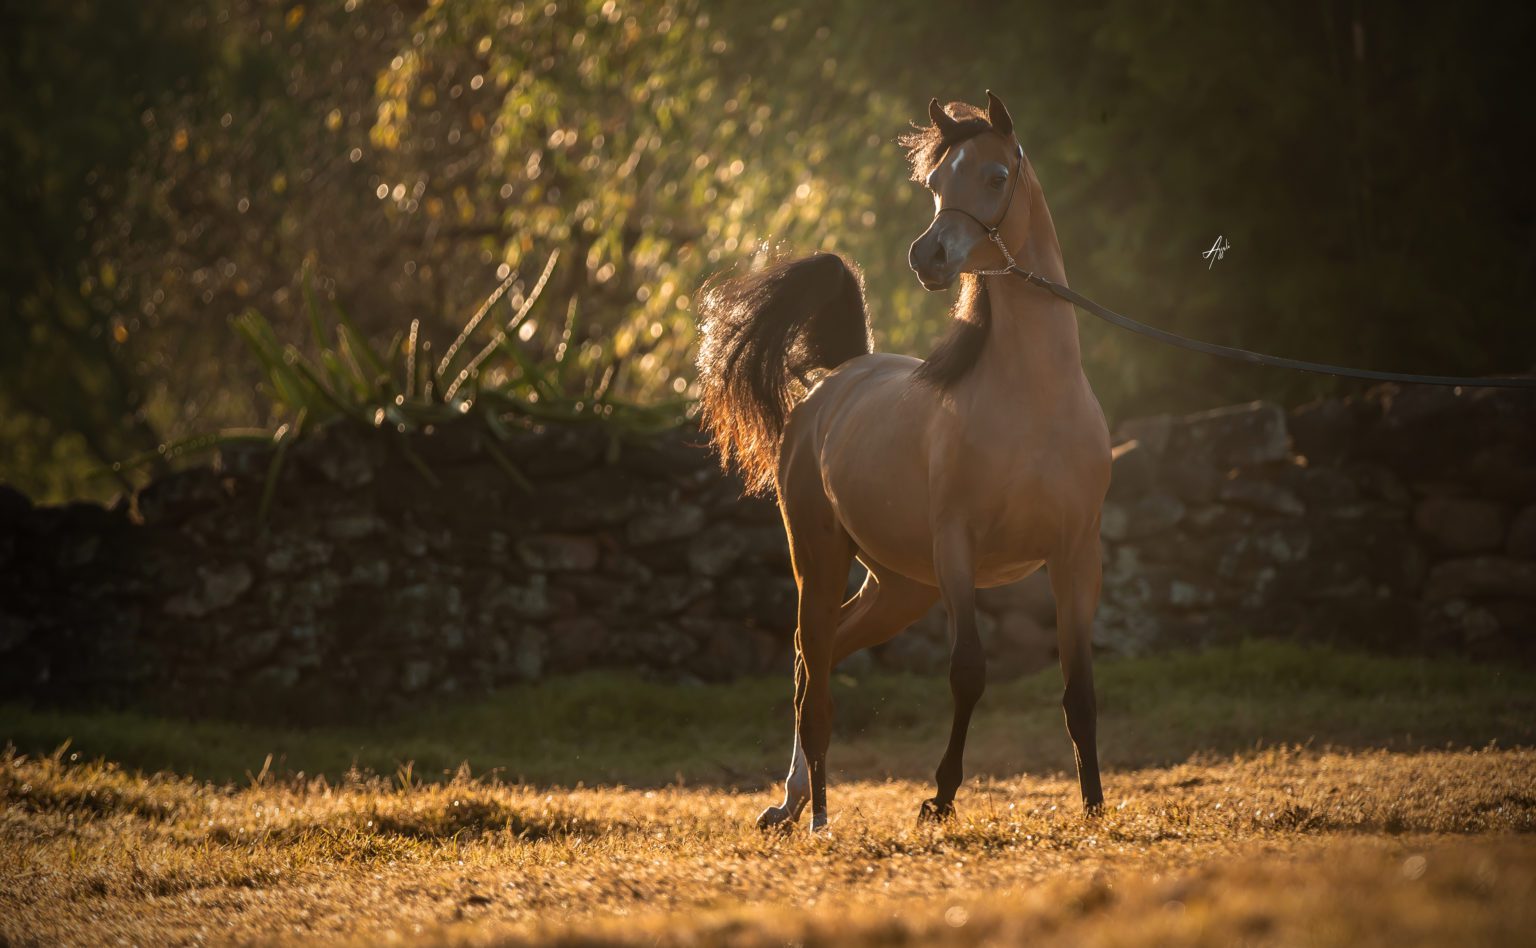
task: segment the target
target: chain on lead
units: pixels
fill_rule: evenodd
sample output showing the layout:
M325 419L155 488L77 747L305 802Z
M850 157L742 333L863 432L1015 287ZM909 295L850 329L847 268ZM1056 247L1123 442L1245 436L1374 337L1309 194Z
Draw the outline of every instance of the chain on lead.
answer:
M978 270L971 272L977 275L1004 275L1012 273L1018 273L1028 279L1033 277L1033 273L1027 273L1018 266L997 228L988 228L988 236L998 248L1006 262L1007 266L1000 269Z

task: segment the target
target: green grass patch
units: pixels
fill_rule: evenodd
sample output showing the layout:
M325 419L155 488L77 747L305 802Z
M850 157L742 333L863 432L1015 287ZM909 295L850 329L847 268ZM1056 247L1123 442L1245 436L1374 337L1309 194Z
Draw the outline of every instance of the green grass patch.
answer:
M128 712L64 712L0 706L0 738L26 753L49 753L67 740L73 753L147 771L172 771L218 782L244 782L267 766L268 773L340 776L352 768L389 775L409 764L416 778L437 779L467 763L474 773L496 772L506 779L560 785L704 783L756 786L775 780L787 764L792 722L788 676L715 685L668 685L617 672L594 672L497 692L374 726L285 729L226 722L165 719ZM1271 642L1255 642L1197 653L1099 662L1101 758L1110 769L1167 764L1201 754L1227 755L1278 744L1409 749L1446 746L1527 745L1536 742L1536 673L1450 659L1393 658ZM838 731L828 763L845 776L925 777L935 766L948 730L950 704L944 679L877 674L858 679L839 676L834 684ZM1059 708L1060 676L1054 670L990 687L973 727L966 768L972 774L1048 773L1071 770L1072 756Z

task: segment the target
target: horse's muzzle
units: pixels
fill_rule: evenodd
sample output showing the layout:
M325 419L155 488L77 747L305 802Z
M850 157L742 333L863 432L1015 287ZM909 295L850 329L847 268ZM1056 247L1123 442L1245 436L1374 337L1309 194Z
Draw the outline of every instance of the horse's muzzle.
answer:
M953 283L959 268L952 265L947 259L942 243L936 240L931 241L931 247L921 246L930 235L926 234L914 242L909 252L909 265L926 291L937 291L946 289Z
M909 265L924 288L929 291L937 291L949 288L962 271L967 253L957 253L956 243L964 243L963 234L951 232L946 221L936 219L925 232L914 241L909 250Z

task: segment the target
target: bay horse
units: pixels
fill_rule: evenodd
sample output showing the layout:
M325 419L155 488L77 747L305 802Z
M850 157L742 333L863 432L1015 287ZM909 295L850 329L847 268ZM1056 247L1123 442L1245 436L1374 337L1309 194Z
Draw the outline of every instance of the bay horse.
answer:
M914 180L933 192L935 217L910 247L909 265L930 292L961 284L947 336L926 360L872 351L860 274L840 256L824 252L708 283L701 291L698 365L703 423L727 469L738 468L750 493L777 492L798 591L794 684L796 731L784 800L760 814L760 828L794 824L810 801L813 833L827 828L826 759L831 731L830 670L850 653L890 640L942 598L948 614L953 722L947 748L936 771L936 794L919 807L920 822L952 816L970 717L985 688L985 659L976 621L974 589L1014 583L1045 565L1056 601L1066 727L1074 745L1082 799L1090 812L1102 808L1090 639L1101 583L1100 512L1110 479L1111 447L1103 412L1082 370L1075 314L1070 304L1002 270L1008 253L1025 269L1065 284L1062 254L1044 195L1003 103L989 91L986 111L964 103L929 103L930 124L902 135ZM842 602L854 557L869 571L857 595Z

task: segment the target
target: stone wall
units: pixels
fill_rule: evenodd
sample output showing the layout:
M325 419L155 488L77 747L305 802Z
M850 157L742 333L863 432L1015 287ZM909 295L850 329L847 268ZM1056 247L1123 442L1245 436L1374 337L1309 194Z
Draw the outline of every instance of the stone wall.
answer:
M405 439L360 427L331 427L298 442L284 460L265 521L258 516L272 456L268 447L228 449L211 465L170 475L110 509L88 504L43 509L0 487L0 690L43 703L113 705L299 720L365 717L415 703L594 666L634 668L669 677L713 680L788 669L795 600L780 521L771 502L743 498L690 430L632 443L587 427L528 430L505 442L468 427L448 427ZM1121 425L1113 488L1104 512L1105 590L1095 642L1105 652L1136 653L1272 634L1407 651L1451 651L1524 661L1536 654L1536 400L1527 393L1386 389L1363 398L1318 403L1289 414L1262 402L1189 416L1140 419ZM1054 662L1054 609L1044 574L978 595L993 675L1030 671ZM946 655L943 614L937 609L901 637L848 663L942 674Z

